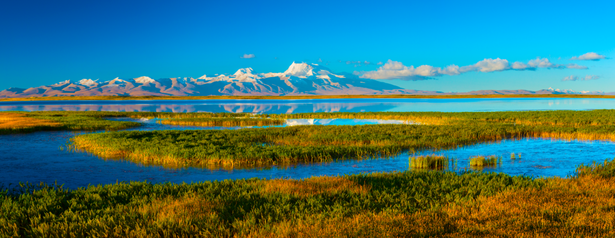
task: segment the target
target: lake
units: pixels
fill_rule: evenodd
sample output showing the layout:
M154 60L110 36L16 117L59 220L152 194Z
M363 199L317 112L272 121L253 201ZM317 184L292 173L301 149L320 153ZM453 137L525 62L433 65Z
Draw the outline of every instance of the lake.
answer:
M580 110L603 109L615 109L615 99L604 99L582 98L576 99L558 98L465 98L463 99L320 99L298 100L140 100L118 101L42 101L20 102L0 102L0 111L127 111L136 112L140 111L161 112L215 112L252 113L299 113L322 112L357 112L416 111L464 112L485 111L510 111L533 110Z

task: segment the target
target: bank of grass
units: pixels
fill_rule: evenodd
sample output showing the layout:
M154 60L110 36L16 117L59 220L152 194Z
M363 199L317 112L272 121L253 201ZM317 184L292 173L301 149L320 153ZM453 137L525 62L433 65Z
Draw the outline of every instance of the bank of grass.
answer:
M358 217L368 217L372 215L387 217L396 217L428 211L437 211L451 204L473 204L478 197L495 195L504 191L528 188L540 188L545 185L543 180L534 180L528 177L513 177L503 174L470 172L459 175L451 172L420 172L380 173L334 177L318 177L302 180L290 180L284 179L264 180L256 179L186 184L154 184L142 182L126 183L69 190L47 186L23 188L17 191L5 190L0 196L0 236L31 237L89 237L96 236L119 237L159 237L180 236L184 237L201 236L229 237L264 236L302 235L303 231L296 233L290 229L313 229L325 225L327 221L343 221L338 226L343 227ZM369 236L369 233L354 233L361 236ZM366 223L362 226L377 225Z
M603 163L579 167L578 174L569 178L533 178L522 176L511 176L500 173L415 171L312 178L303 180L277 179L269 180L257 179L181 184L154 184L143 182L123 183L70 190L47 186L25 186L0 191L0 237L170 237L363 237L477 237L509 236L514 237L609 237L615 235L615 195L614 159Z
M0 134L6 134L24 132L37 130L47 128L55 128L60 126L59 122L54 121L34 118L28 117L23 114L17 113L0 113Z
M8 134L40 131L61 130L86 131L103 130L116 130L139 126L142 124L135 122L106 120L105 118L113 114L86 112L88 113L78 112L2 112L0 115L0 134Z
M246 129L231 131L166 131L144 132L121 132L81 135L73 138L74 148L88 151L103 157L120 157L146 164L159 164L173 167L196 166L255 166L303 162L323 162L336 160L394 156L404 152L427 150L449 149L483 142L530 137L593 140L615 140L615 110L597 110L590 111L491 112L457 113L425 112L337 113L280 114L258 115L240 115L245 117L266 119L311 118L347 118L413 120L421 124L415 125L315 126L303 126L282 128ZM173 118L181 117L192 118L213 118L218 114L173 114ZM151 116L163 117L163 114L150 113ZM229 120L236 120L231 118L235 114L225 114Z
M145 164L155 164L173 167L199 166L207 167L211 165L230 166L256 166L302 162L322 162L349 159L357 159L394 156L403 152L436 149L446 149L483 142L500 140L505 138L522 137L532 132L528 128L509 125L483 125L469 126L463 125L441 126L417 125L375 125L353 126L305 126L232 130L153 131L125 131L79 135L71 139L75 149L81 149L106 158L124 158Z
M214 127L220 127L257 126L261 126L284 125L286 120L273 119L257 118L175 118L173 119L167 119L158 121L158 123L170 125L191 126Z

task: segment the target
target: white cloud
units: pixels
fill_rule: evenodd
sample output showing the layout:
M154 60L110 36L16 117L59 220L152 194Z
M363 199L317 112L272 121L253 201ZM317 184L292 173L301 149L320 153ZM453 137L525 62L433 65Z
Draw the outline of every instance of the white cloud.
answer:
M570 75L570 76L565 77L561 80L564 81L575 81L579 80L580 81L595 80L600 78L600 76L596 75L587 75L584 77L579 78L579 77L574 75Z
M499 58L493 59L489 58L478 62L476 64L465 66L450 65L444 68L427 65L422 65L417 67L411 66L405 66L400 62L390 60L375 71L371 71L359 72L362 78L379 79L423 80L435 77L445 75L457 75L469 72L492 72L510 70L536 70L537 68L570 69L587 69L587 67L575 64L553 64L546 58L539 58L531 60L526 63L520 62L515 62L511 65L508 60Z
M603 55L600 55L596 53L592 52L588 52L588 53L581 55L577 57L577 56L570 58L570 60L592 60L596 61L601 59L605 59L607 58Z
M583 78L581 79L584 80L595 80L600 78L600 76L596 75L587 75Z
M383 65L383 63L382 62L378 62L377 65Z
M253 54L245 54L240 58L248 59L255 58L255 55Z
M504 59L496 58L498 59L485 59L473 65L468 66L464 66L460 68L460 72L463 73L473 71L487 72L500 71L504 70L509 69L509 65L508 60Z
M449 66L443 69L438 67L434 67L429 65L423 65L415 68L414 66L405 66L400 62L390 60L385 64L379 68L375 71L362 72L361 78L382 79L391 79L414 80L421 80L430 79L430 77L439 76L443 74L454 75L459 74L459 67L455 65Z
M572 75L565 77L561 80L564 81L574 81L578 80L578 76Z
M512 68L512 69L521 70L534 70L538 68L546 68L565 69L565 68L572 69L588 69L586 68L588 67L575 64L569 64L565 65L561 64L554 64L550 62L547 58L539 58L531 60L527 63L517 62L513 63Z

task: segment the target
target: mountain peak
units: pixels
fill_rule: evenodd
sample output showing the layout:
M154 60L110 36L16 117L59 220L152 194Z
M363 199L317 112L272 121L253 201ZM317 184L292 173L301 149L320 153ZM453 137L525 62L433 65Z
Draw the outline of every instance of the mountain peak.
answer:
M155 80L149 77L145 76L140 76L142 77L134 78L135 82L143 84L148 83L154 83L155 81Z
M83 79L78 82L78 83L85 86L93 86L97 85L97 82L95 80L89 79Z
M233 74L236 78L237 77L244 75L250 75L250 76L254 75L255 72L254 71L252 68L242 68L238 70Z
M69 80L64 80L66 81L62 81L52 85L53 86L61 86L66 84L70 84L72 82Z
M284 74L299 77L308 77L314 75L313 71L314 67L312 65L305 63L297 63L293 62L290 66L284 73Z

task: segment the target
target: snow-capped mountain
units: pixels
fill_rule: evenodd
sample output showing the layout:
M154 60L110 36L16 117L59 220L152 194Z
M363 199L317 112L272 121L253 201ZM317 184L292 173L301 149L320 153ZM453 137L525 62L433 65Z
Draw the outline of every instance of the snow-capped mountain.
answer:
M11 88L0 92L0 98L19 97L66 96L109 96L113 95L132 96L195 96L218 95L336 95L359 94L381 94L393 90L403 90L402 88L386 83L369 79L362 79L354 75L333 74L330 70L317 64L299 63L293 62L287 70L281 73L257 73L253 68L245 68L237 70L234 74L222 74L210 77L204 75L198 78L171 78L155 79L145 76L129 79L117 78L107 81L84 79L75 82L68 80L54 84L26 89Z
M317 64L299 63L293 62L288 69L280 73L259 73L251 68L238 69L234 74L222 74L211 76L204 75L197 78L190 77L153 79L146 76L128 79L118 78L106 81L83 79L75 82L67 80L55 84L25 89L17 88L10 88L0 92L0 98L46 97L53 96L198 96L221 95L272 95L276 96L287 95L373 95L396 94L433 95L477 95L498 94L502 95L513 94L604 94L608 95L614 93L592 92L577 92L569 90L550 89L537 91L521 90L484 90L458 93L452 92L427 91L404 89L397 86L376 80L361 78L352 74L333 74L330 69Z

